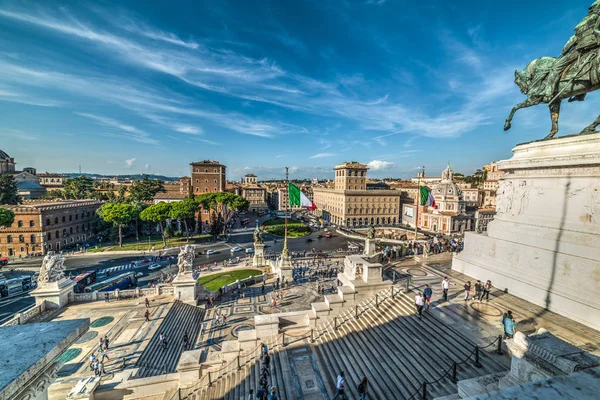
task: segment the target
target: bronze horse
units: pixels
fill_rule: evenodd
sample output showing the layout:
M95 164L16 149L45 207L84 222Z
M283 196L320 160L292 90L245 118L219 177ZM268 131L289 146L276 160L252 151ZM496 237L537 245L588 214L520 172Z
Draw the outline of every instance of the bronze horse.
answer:
M600 64L595 53L580 56L583 63L575 63L569 66L563 73L551 97L543 95L546 75L549 70L557 59L553 57L542 57L533 61L520 72L515 71L515 82L519 87L521 92L527 96L526 100L514 106L506 120L504 127L505 131L511 128L511 122L514 115L517 110L544 103L549 105L552 127L550 132L545 139L551 139L558 131L558 123L561 101L567 98L571 101L583 101L586 93L600 89ZM595 129L600 123L600 115L595 121L582 130L579 134L588 134L595 133Z

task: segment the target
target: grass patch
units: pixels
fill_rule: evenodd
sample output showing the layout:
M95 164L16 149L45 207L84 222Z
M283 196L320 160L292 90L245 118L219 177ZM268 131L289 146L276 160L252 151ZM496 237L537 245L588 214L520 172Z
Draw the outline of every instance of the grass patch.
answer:
M156 249L163 249L163 242L160 236L153 236L150 241L146 240L141 240L138 242L133 241L130 239L123 241L123 246L121 247L113 244L96 248L89 248L88 252L92 253L116 251L149 251L153 246ZM190 244L203 243L212 238L212 235L208 234L202 234L204 235L193 236L189 238L189 243L187 242L185 237L173 238L167 239L167 247L182 246L186 244Z
M264 222L263 227L264 231L271 234L280 236L284 236L285 230L285 220L282 218L276 218ZM311 232L308 226L301 222L288 220L288 237L302 237L307 235Z
M243 279L253 276L260 275L262 271L254 270L233 270L235 271L224 272L210 275L198 278L198 284L202 285L208 290L212 291L216 291L222 287Z

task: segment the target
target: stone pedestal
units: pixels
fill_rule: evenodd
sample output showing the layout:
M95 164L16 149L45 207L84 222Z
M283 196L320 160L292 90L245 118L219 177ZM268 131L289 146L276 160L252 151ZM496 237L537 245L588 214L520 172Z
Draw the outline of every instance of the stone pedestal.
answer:
M40 283L38 287L31 292L31 296L34 296L36 300L36 305L40 306L45 300L45 309L56 309L61 308L68 303L69 294L73 292L73 288L75 284L72 280L63 277L62 279L54 282Z
M498 168L506 173L499 184L495 219L489 223L487 234L465 233L464 251L455 255L452 269L482 280L491 280L494 286L548 309L600 330L600 166L600 134L589 135L564 137L518 145L513 150L513 158L498 162Z
M262 243L254 243L254 247L253 266L256 267L261 267L267 265L264 258L264 249L265 245Z
M291 282L293 279L293 267L292 263L291 256L282 254L280 258L277 262L277 272L282 282L286 279Z
M364 255L369 256L375 254L377 251L375 241L375 239L367 239L369 238L365 239L364 254Z
M174 293L176 298L182 301L186 302L191 301L195 301L196 297L196 290L197 282L193 277L191 272L187 272L183 273L179 273L175 278L172 283L174 287Z

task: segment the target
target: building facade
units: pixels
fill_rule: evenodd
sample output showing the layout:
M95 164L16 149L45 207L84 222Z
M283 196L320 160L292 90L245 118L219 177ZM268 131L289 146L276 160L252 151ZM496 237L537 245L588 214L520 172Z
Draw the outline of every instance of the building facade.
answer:
M401 192L395 189L379 189L367 190L367 166L354 161L350 161L334 167L335 175L334 188L313 187L313 201L323 215L330 223L345 226L386 225L399 223Z
M425 206L418 206L418 210L415 210L418 227L427 231L446 234L461 233L465 231L470 231L474 229L474 215L466 210L467 203L464 198L462 191L454 181L452 171L449 166L442 172L441 181L432 188L431 192L435 198L436 208Z
M39 184L44 187L48 190L53 190L62 189L64 186L64 182L66 179L66 175L61 174L43 173L38 173L37 175L40 179Z
M493 220L496 212L494 208L483 208L475 211L475 232L482 233L487 232L487 227L489 222Z
M11 226L0 228L0 256L5 257L24 257L30 254L45 254L49 251L59 251L73 248L83 244L94 236L91 225L97 210L103 202L94 200L69 200L67 201L39 202L25 202L24 204L3 206L15 213L15 220Z
M248 209L253 212L264 211L268 208L267 201L267 189L258 183L257 176L253 174L247 174L244 178L244 183L242 187L242 197L247 200L250 204Z
M13 158L12 158L6 153L1 150L0 151L0 174L9 173L14 173L15 171L15 164L16 164Z
M191 168L191 184L194 195L198 195L211 192L222 192L226 191L226 166L219 163L218 161L205 160L198 162L194 162L190 164Z

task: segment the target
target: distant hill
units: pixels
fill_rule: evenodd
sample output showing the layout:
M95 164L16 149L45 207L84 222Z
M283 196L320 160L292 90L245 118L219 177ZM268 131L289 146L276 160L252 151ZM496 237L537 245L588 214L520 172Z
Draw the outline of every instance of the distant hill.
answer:
M107 175L88 173L63 173L70 178L74 178L80 176L86 176L92 179L99 179L104 178L108 179L113 178L118 178L126 180L142 180L146 175L149 179L153 179L165 181L177 181L180 179L177 177L171 177L160 175L141 174L121 175Z

